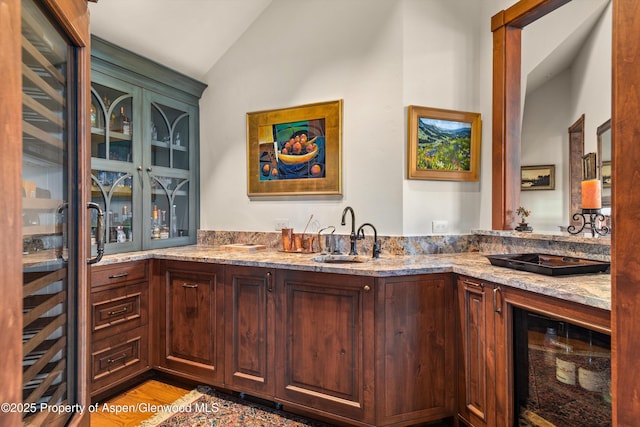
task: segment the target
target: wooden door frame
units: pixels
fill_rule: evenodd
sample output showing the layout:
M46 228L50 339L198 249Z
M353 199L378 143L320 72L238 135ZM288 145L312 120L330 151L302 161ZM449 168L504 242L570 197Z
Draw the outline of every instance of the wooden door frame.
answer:
M0 383L0 403L22 403L22 268L22 111L21 0L0 0L0 27L4 28L0 42L0 69L4 83L0 89L0 176L3 183L4 203L0 204L0 228L3 232L3 243L0 247L0 269L3 275L2 297L0 301L0 344L4 350L0 354ZM79 159L77 186L71 190L78 193L78 206L85 206L89 195L86 185L89 168L89 156L87 150L89 137L88 116L90 73L90 48L89 15L86 0L43 0L41 4L60 26L77 50L78 80L73 82L77 88L77 116L72 118L78 137L78 149L76 153ZM88 216L80 208L75 221L78 225L79 234L70 243L70 256L76 257L78 266L77 277L76 309L78 339L76 345L78 350L76 360L77 402L82 405L90 404L87 373L89 360L87 351L88 331L87 319L89 282L89 272L86 263L90 248L86 233L88 229ZM1 411L0 425L21 425L21 413ZM75 415L68 425L90 425L87 411Z
M22 220L22 111L21 32L21 0L0 0L0 25L3 33L0 39L0 73L3 77L3 83L0 90L0 177L3 183L4 203L0 203L0 228L3 232L3 243L0 247L0 270L3 276L2 297L0 301L0 345L3 350L0 353L0 384L0 403L22 403ZM2 411L0 415L0 425L21 425L21 413Z
M640 350L640 343L637 339L640 334L640 265L637 260L637 252L640 235L640 192L637 188L640 160L638 141L640 137L640 104L637 83L640 79L640 42L637 37L637 29L640 25L640 0L613 0L612 69L612 155L614 166L612 172L613 184L612 188L613 226L611 245L612 307L612 371L613 425L623 427L636 425L640 415L640 371L636 369L636 360ZM522 27L570 0L521 0L508 9L500 12L492 18L492 29L494 33L493 180L492 227L499 230L512 229L511 213L519 204L519 195L515 190L519 177L520 126L519 122L520 102L520 35Z
M611 249L612 301L612 361L613 425L620 427L635 426L640 418L640 372L637 368L637 358L640 353L640 267L637 253L640 239L640 193L637 180L640 162L640 148L638 144L640 137L640 106L637 83L640 79L640 42L637 36L637 29L640 25L640 0L613 0L613 30L612 117L611 121L612 137L612 190L613 224Z

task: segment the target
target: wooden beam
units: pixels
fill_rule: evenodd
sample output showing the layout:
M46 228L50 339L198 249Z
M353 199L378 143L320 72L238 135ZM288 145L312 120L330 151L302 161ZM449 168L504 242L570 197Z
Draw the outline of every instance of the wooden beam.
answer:
M612 48L613 64L612 77L613 81L612 106L612 154L613 158L612 185L613 226L611 255L612 265L612 327L613 331L612 356L613 425L620 427L637 426L640 419L640 372L637 368L637 361L640 354L640 264L638 256L640 237L640 192L637 187L640 176L640 106L640 40L637 35L640 24L640 0L613 0L613 19Z

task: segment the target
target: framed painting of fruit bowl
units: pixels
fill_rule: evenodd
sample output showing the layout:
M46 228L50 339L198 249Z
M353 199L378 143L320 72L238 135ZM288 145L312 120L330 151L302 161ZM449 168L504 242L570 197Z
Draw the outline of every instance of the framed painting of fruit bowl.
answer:
M329 195L340 195L342 191L341 177L342 100L311 104L288 108L247 113L248 196Z
M477 113L413 106L408 106L408 179L464 181L478 181L479 176L481 130L481 115Z

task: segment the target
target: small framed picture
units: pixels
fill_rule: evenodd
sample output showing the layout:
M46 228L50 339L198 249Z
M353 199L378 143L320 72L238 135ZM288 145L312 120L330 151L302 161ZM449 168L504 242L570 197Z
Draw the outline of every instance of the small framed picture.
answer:
M555 165L535 165L533 166L521 166L521 191L538 190L555 190Z

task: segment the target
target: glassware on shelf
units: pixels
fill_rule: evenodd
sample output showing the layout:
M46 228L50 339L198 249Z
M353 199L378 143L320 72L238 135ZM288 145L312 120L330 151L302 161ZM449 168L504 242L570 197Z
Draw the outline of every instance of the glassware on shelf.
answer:
M160 211L161 216L160 225L160 239L168 239L169 237L169 229L166 222L166 210L161 210L163 211Z
M131 135L131 124L129 118L125 115L124 108L125 107L121 107L120 112L120 121L123 135Z
M170 236L172 237L176 237L178 236L177 229L177 220L176 209L176 205L174 204L171 209L171 232Z
M92 127L96 127L97 125L97 112L95 104L92 101L90 109L90 126Z
M152 121L151 126L151 138L153 141L157 141L158 136L157 131L157 129L154 123Z
M156 239L160 239L160 227L159 220L158 215L159 217L159 212L156 204L153 205L152 216L151 238L155 240Z

